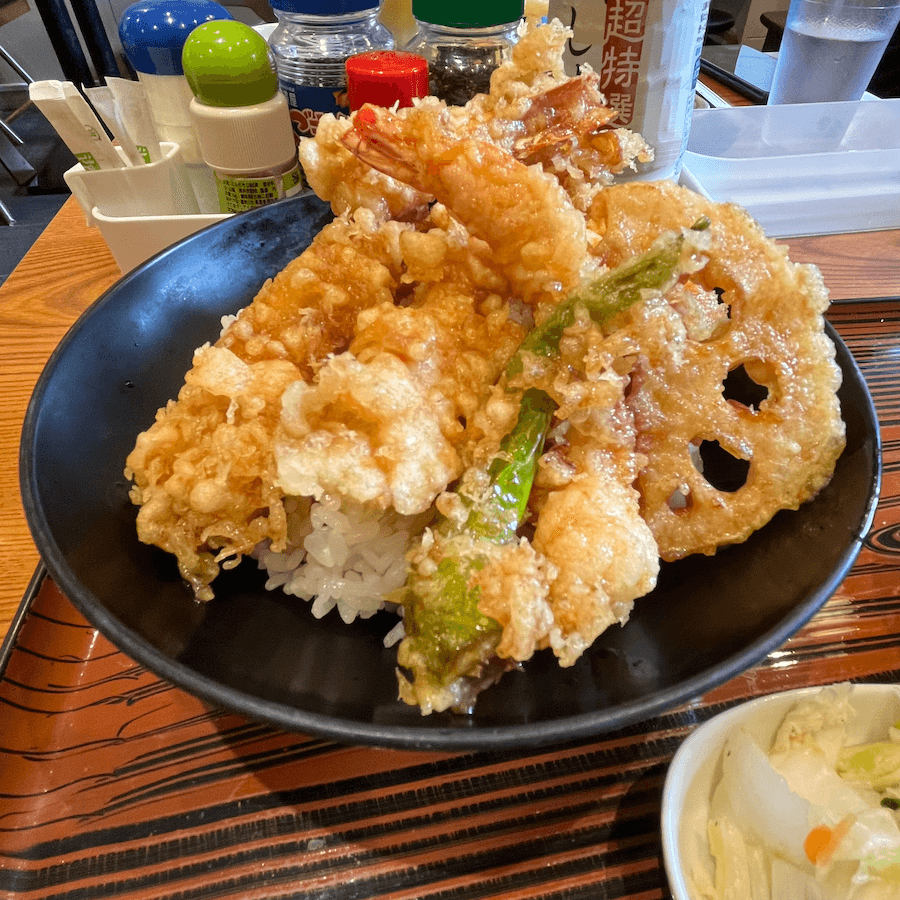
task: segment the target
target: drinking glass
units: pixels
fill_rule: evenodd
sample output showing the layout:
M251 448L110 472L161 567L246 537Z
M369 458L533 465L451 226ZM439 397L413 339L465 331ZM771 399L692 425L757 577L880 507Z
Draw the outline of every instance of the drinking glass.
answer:
M768 101L770 105L779 104L860 100L900 19L900 0L791 0L782 41Z

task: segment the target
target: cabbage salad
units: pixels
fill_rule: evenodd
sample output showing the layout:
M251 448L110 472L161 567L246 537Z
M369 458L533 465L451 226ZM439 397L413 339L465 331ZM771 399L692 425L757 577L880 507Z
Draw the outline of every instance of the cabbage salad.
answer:
M722 757L723 774L712 795L707 826L708 845L715 864L714 875L697 869L693 874L698 897L713 900L899 900L900 889L900 722L868 730L869 741L852 743L859 734L849 684L829 687L792 707L778 729L771 747L766 750L743 728L728 737Z

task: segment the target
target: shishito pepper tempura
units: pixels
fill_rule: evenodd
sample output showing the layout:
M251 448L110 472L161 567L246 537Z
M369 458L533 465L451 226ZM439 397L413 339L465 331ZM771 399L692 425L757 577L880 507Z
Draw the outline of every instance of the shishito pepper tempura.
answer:
M430 98L397 112L365 107L347 119L326 118L299 150L311 186L334 207L337 218L196 356L181 391L139 438L127 462L140 539L173 553L199 601L212 599L215 575L251 553L268 572L267 586L311 600L313 615L340 614L347 622L393 603L402 616L387 641L398 641L399 696L424 711L470 709L479 691L541 648L570 666L608 626L625 623L636 600L654 588L660 562L742 541L781 509L795 509L827 484L845 442L833 346L823 331L827 296L817 269L792 264L739 207L714 204L670 183L616 183L616 178L653 153L638 135L617 127L590 71L567 79L560 60L568 29L554 23L528 30L493 78L491 91L456 109ZM713 443L746 467L740 483L713 484L702 473L703 448ZM739 368L758 386L753 403L727 397L723 384Z

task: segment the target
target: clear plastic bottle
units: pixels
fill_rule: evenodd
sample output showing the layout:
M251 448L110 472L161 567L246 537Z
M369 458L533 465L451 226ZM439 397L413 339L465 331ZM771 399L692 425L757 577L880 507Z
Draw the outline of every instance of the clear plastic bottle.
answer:
M378 20L380 5L372 0L271 0L271 5L278 22L268 41L274 57L280 88L288 103L295 134L298 138L314 136L320 118L324 113L348 114L345 63L350 56L378 49L394 49L394 40L390 33Z
M548 16L572 25L573 39L567 43L564 59L566 72L573 76L587 63L599 76L599 87L609 105L620 113L615 123L641 134L654 150L654 160L638 164L637 172L622 178L639 180L678 179L690 132L701 53L711 0L656 0L652 3L617 0L601 3L591 0L550 0Z
M489 92L491 74L498 67L517 38L517 30L524 13L524 0L472 0L450 4L443 0L413 0L412 9L419 30L405 49L424 57L428 63L430 93L452 105L463 105L476 94Z

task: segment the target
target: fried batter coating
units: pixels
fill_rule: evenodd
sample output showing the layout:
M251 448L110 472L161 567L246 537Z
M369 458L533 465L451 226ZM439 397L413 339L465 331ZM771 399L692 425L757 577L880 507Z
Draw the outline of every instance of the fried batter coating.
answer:
M275 452L278 463L278 483L287 495L320 497L332 493L381 509L392 507L405 516L427 511L435 497L461 470L458 456L441 432L440 411L430 407L427 387L413 380L405 364L391 353L379 353L363 364L348 352L332 358L320 369L314 385L298 380L284 392L281 425L275 440Z
M525 330L511 315L509 303L493 293L480 300L478 294L457 285L436 283L428 286L421 285L416 293L416 307L381 305L361 316L350 350L364 363L384 351L392 353L406 365L415 381L429 392L428 401L436 413L440 410L441 431L454 445L461 439L466 420L481 407L506 362L520 342Z
M286 523L281 491L275 487L275 459L271 439L280 416L282 391L301 376L297 367L288 360L267 360L245 363L228 349L206 345L195 353L193 366L177 399L158 411L154 425L140 435L127 460L126 475L134 480L130 499L140 506L137 518L138 538L176 555L181 573L200 599L211 599L209 584L218 572L220 559L249 552L262 538L283 539Z
M654 341L648 333L636 367L629 399L638 429L637 449L649 460L638 476L643 514L659 544L661 557L670 560L694 553L713 554L719 546L743 541L781 509L794 509L815 495L830 479L846 438L836 391L842 383L833 345L825 333L823 314L829 300L817 268L793 264L740 207L716 204L669 183L637 183L614 186L599 195L590 213L593 224L603 236L602 248L611 264L646 248L662 229L685 226L703 215L710 217L708 261L692 278L703 290L720 292L729 320L678 341ZM717 488L697 469L695 450L705 442L716 443L735 458L749 463L745 484L735 490ZM742 367L767 395L757 406L729 397L724 388L728 375Z
M181 573L201 600L212 598L211 583L223 560L238 559L265 538L277 549L284 544L286 526L282 491L277 485L273 441L281 410L281 395L290 383L311 375L329 354L347 345L350 329L361 309L392 298L400 280L399 234L408 226L381 222L364 210L357 218L339 218L322 230L309 248L262 288L254 301L228 325L215 347L198 350L179 397L158 412L155 423L141 435L126 462L125 476L133 480L130 497L140 508L137 519L138 538L175 554Z
M590 261L584 217L574 206L557 181L537 167L526 166L493 144L470 138L456 138L443 127L439 118L416 120L395 115L381 108L366 106L356 114L353 127L343 138L344 145L369 165L436 198L474 235L491 246L495 260L525 302L534 302L548 293L559 296L577 286L586 274L584 267Z
M516 543L498 546L483 569L477 572L474 579L480 590L479 610L500 624L502 633L495 652L500 659L524 662L531 658L536 651L547 646L554 623L554 612L548 600L551 584L558 574L545 555L539 553L533 543L524 538Z
M403 271L399 237L411 226L381 219L364 208L352 216L340 217L327 225L314 239L311 246L262 287L252 303L242 311L224 332L218 343L246 361L273 358L284 358L293 361L307 376L331 353L346 346L358 312L381 302L391 302Z
M653 535L641 516L638 492L632 487L635 474L634 457L631 453L586 447L576 447L570 457L577 473L566 486L550 492L540 511L533 540L534 548L553 565L557 576L550 582L548 599L554 618L548 641L562 666L571 666L608 626L626 623L636 599L654 589L659 569L659 555Z
M461 471L461 461L455 447L463 437L465 419L476 411L525 334L523 327L510 316L510 305L492 290L508 291L508 284L488 267L487 248L473 247L474 240L448 219L448 227L405 233L401 240L407 275L415 286L406 306L385 302L360 313L349 352L329 359L309 384L297 383L284 394L282 426L275 438L280 482L287 494L321 496L325 493L338 494L379 509L393 508L404 515L422 513ZM445 218L437 209L435 220Z
M562 60L565 43L572 33L555 20L545 26L528 28L514 45L509 56L492 75L490 94L478 94L463 107L451 107L431 96L396 112L412 134L428 131L436 121L451 142L474 140L492 145L527 165L539 164L563 186L578 209L587 209L593 196L617 174L653 158L653 151L639 135L615 125L616 111L610 108L599 88L599 77L589 70L574 78L566 77ZM309 183L319 196L331 203L336 214L363 207L410 222L422 216L431 194L426 187L417 189L392 172L376 171L347 152L345 139L356 114L347 119L326 115L321 120L314 138L302 139L298 153Z

